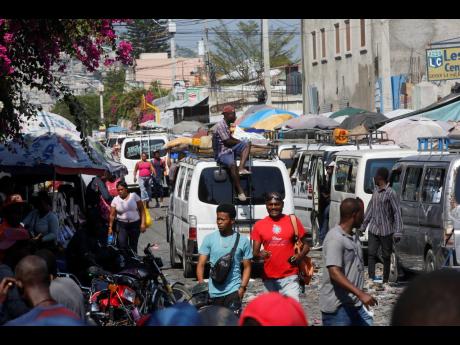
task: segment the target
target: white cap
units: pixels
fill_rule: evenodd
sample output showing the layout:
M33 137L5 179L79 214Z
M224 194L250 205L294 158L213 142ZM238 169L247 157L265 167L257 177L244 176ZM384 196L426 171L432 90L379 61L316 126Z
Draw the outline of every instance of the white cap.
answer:
M335 167L336 166L336 162L334 161L333 161L329 163L327 167Z

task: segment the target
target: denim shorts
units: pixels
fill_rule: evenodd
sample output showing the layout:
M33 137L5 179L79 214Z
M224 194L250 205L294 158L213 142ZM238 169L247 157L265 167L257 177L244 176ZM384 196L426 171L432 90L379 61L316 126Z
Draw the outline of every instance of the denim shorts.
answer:
M322 313L323 326L373 326L373 317L368 314L364 309L366 307L362 306L358 307L346 305L341 305L335 313Z
M240 156L244 149L248 146L248 142L246 140L242 140L241 142L231 147L231 151L219 155L217 159L217 162L226 166L227 167L229 167L235 164L235 161L236 157Z
M282 294L293 298L300 302L300 288L298 275L294 274L283 278L277 279L266 279L263 281L265 290L267 292L278 292Z

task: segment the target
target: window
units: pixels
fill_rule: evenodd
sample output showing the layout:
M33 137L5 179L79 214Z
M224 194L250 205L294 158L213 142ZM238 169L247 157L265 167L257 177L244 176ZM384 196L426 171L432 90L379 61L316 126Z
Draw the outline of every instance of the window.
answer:
M335 26L335 35L336 51L336 55L340 55L340 32L339 23L336 23Z
M357 174L358 162L356 159L342 159L336 162L336 170L334 180L334 186L335 190L347 193L355 193L356 178Z
M313 61L317 60L317 56L316 43L316 33L314 30L312 33L311 31L312 39L312 47Z
M311 156L306 154L305 154L301 165L301 169L299 171L299 179L300 181L304 181L307 179L310 162Z
M157 150L160 150L160 155L165 157L166 153L165 150L161 150L165 143L164 139L150 139L150 147L148 139L142 139L142 150L140 146L141 140L136 140L128 141L125 146L124 153L124 158L131 160L140 160L141 152L146 152L150 156L148 157L153 157L153 153Z
M284 196L285 194L284 181L280 169L275 167L252 167L252 177L241 177L241 185L247 196L251 195L253 199L254 204L259 205L265 204L265 197L267 193L274 191L278 192ZM229 175L224 182L216 182L214 179L214 172L219 168L204 168L200 177L198 194L199 200L205 203L217 205L223 203L247 205L249 201L242 202L237 199L232 201L232 195L236 197L236 192L234 191ZM250 183L252 185L251 194L248 189Z
M361 42L361 47L365 47L366 46L365 25L365 19L360 19L360 24Z
M321 37L322 55L322 59L326 59L326 33L324 28L320 30L321 32Z
M391 172L390 181L390 186L396 193L398 195L400 194L401 186L401 179L402 171L401 167L398 167L398 168L394 170Z
M177 191L176 197L181 198L182 192L182 188L185 176L186 169L185 167L181 167L181 169L180 174L178 187L176 193Z
M422 172L422 167L409 167L406 173L406 177L403 192L402 199L408 201L417 201L419 196L420 190L420 183Z
M422 188L422 202L429 203L439 203L441 202L444 180L445 173L445 169L441 168L427 168L424 176Z
M393 166L398 159L399 158L388 158L386 159L371 159L367 161L366 165L364 183L364 191L368 194L372 194L374 189L374 182L373 178L378 169L382 167L387 168L390 173Z
M299 155L295 157L292 164L291 168L289 172L289 176L292 177L296 171L299 161L300 157L300 156L301 155Z
M184 200L187 201L188 201L189 197L189 192L192 179L193 171L192 169L188 169L188 171L185 188Z
M296 150L295 148L291 148L282 150L281 151L279 155L279 159L284 162L285 165L288 170L291 168L293 163Z
M346 43L346 51L349 52L351 51L351 35L350 20L345 20L345 25Z

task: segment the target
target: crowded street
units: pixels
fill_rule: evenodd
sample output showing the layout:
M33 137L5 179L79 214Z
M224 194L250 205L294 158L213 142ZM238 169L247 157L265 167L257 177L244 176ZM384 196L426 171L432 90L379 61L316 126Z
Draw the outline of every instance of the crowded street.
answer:
M116 19L0 18L0 326L82 326L105 330L128 326L134 329L163 326L292 326L324 330L333 326L460 326L460 55L458 48L460 21L453 19Z

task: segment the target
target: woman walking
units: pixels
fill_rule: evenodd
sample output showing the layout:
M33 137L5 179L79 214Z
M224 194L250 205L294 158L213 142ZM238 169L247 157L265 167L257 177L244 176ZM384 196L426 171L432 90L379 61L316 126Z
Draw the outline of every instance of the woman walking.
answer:
M137 173L139 170L139 183L138 183L140 190L141 195L141 199L145 207L147 207L151 197L151 190L150 186L151 182L151 175L156 176L156 174L152 164L150 161L147 161L147 155L144 151L141 155L141 161L137 162L134 171L134 184L137 179Z
M114 198L111 204L111 208L108 233L112 235L113 223L116 217L117 221L118 242L120 249L132 249L137 255L137 247L140 234L146 231L145 218L145 210L142 201L136 193L129 193L127 184L124 182L118 182L117 189L119 195Z
M154 152L154 157L151 162L155 171L155 174L152 179L152 198L155 198L156 202L156 208L163 207L163 183L165 167L165 161L161 158L159 150ZM159 204L158 199L161 199Z

